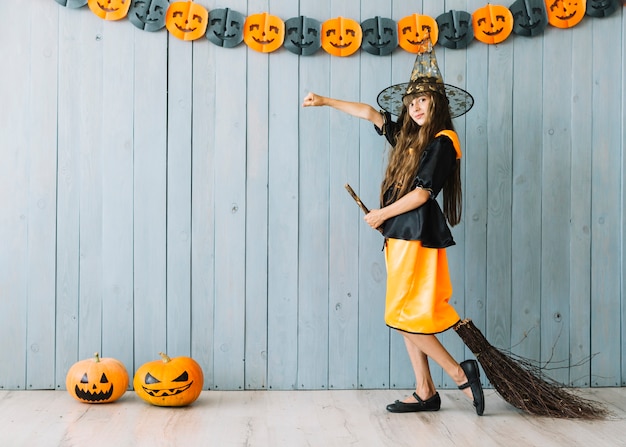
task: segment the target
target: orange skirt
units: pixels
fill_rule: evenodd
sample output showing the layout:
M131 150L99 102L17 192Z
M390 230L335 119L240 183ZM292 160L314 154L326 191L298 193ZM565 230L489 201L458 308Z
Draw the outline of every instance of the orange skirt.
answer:
M410 333L433 334L440 333L454 326L461 319L454 308L448 303L452 293L452 286L449 274L446 249L424 248L420 241L410 241L395 239L387 239L385 247L385 256L387 271L387 282L385 316L385 323L390 327Z

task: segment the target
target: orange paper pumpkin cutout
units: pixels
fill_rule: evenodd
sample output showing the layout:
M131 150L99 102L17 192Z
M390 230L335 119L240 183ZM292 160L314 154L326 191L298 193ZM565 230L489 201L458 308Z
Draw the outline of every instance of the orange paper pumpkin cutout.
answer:
M165 24L170 34L182 40L188 41L195 40L201 37L205 34L208 23L208 18L209 14L207 9L201 5L197 4L192 1L178 1L170 4L166 13Z
M278 49L284 43L285 27L283 20L276 16L266 12L251 15L246 18L244 28L243 39L247 46L256 51L264 53L272 52Z
M88 5L91 11L100 18L111 21L119 20L125 17L128 13L129 7L130 9L131 0L88 0Z
M418 53L422 51L423 47L426 43L428 37L433 45L437 44L438 37L438 26L436 20L430 16L414 14L405 17L398 21L398 40L399 46L409 53Z
M359 49L362 42L362 29L359 23L350 18L336 17L323 22L321 32L321 44L323 49L330 54L336 56L348 56L354 53Z
M510 10L506 6L488 4L478 9L473 13L472 18L475 39L487 44L497 44L503 42L511 33L513 29L514 19Z
M582 20L586 11L586 0L545 0L548 19L548 23L553 26L559 28L569 28L574 26Z

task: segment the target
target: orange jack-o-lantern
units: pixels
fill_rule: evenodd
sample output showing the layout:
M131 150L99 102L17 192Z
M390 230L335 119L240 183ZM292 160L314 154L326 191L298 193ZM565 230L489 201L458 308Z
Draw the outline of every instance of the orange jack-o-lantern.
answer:
M66 376L66 387L69 394L78 401L86 403L108 403L113 402L120 398L127 390L129 382L129 376L123 364L118 360L111 358L100 358L98 353L95 353L94 358L79 361L70 367Z
M506 6L488 4L478 9L473 13L472 18L475 38L480 41L487 44L497 44L503 42L511 33L513 29L514 19L512 13Z
M104 20L115 21L124 18L128 13L129 7L130 9L131 0L88 0L88 6L93 13Z
M321 32L321 44L323 49L330 54L336 56L348 56L354 53L360 48L362 41L362 29L359 23L350 18L336 17L323 22Z
M170 4L166 13L165 24L170 34L182 40L188 41L195 40L205 35L207 27L209 14L206 8L192 1L178 1Z
M251 15L246 18L244 28L243 39L247 46L256 51L264 53L272 52L278 49L284 43L285 29L284 21L277 16L265 12Z
M137 370L134 376L133 384L136 394L147 402L157 406L185 406L195 401L201 393L203 385L203 373L199 364L191 358L183 356L172 358L161 352L161 359L145 363Z
M580 22L585 15L586 9L586 0L546 0L546 10L548 18L548 23L553 26L559 28L569 28L574 26Z
M409 53L418 53L424 50L423 48L427 43L428 38L434 46L438 39L438 26L436 20L430 16L414 14L405 17L398 21L398 40L399 46Z

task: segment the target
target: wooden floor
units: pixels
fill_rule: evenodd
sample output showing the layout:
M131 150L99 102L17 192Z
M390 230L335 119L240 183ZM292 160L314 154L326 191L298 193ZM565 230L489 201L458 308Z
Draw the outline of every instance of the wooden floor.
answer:
M134 392L128 392L117 402L109 404L85 404L75 401L64 391L0 391L0 447L73 446L219 446L301 447L392 446L508 446L585 446L589 447L626 446L626 388L582 389L582 395L603 403L612 414L608 420L591 422L533 417L522 414L502 400L493 390L486 390L486 411L483 417L476 416L470 402L459 391L441 390L442 408L440 412L423 414L389 414L384 405L404 395L396 390L334 391L206 391L191 406L182 408L166 408L151 406L137 397Z

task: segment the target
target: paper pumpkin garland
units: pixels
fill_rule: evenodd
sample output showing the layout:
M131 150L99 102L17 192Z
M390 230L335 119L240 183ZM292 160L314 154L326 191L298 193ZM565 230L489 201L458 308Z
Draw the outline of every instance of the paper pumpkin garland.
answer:
M165 15L169 5L169 0L132 0L128 13L128 18L131 23L138 28L145 31L154 32L162 29L165 25Z
M203 6L192 1L178 1L170 4L166 13L165 24L171 35L185 41L190 41L198 39L205 35L208 22L208 10Z
M247 17L244 26L243 41L253 50L264 53L272 52L278 49L284 42L285 26L284 22L277 16L264 12L265 13L254 14Z
M513 16L514 21L513 28L513 33L523 36L529 37L539 35L544 31L548 24L548 20L544 0L516 0L509 8Z
M325 21L322 25L322 48L329 54L336 56L349 56L357 51L361 47L361 43L363 39L363 31L358 23L354 20L339 16Z
M243 40L243 29L245 21L243 14L228 8L211 10L209 14L209 22L206 32L206 36L208 40L218 46L226 48L232 48L240 44Z
M550 25L563 29L572 27L578 24L583 18L586 12L586 0L546 0L548 20Z
M429 38L433 46L437 43L439 36L439 30L438 25L435 19L426 15L413 14L402 18L398 23L399 46L408 52L417 54L422 48Z
M110 21L120 20L126 16L130 7L131 0L88 0L89 9L96 15L102 19Z
M391 54L398 45L398 36L397 32L398 28L396 22L389 18L382 18L378 16L366 20L361 23L361 28L363 34L361 48L368 53L375 55L386 55Z
M513 16L510 10L504 6L488 4L476 10L472 15L475 38L480 41L487 44L497 44L503 42L511 34L513 27Z
M452 10L447 13L442 14L436 18L439 31L439 43L446 48L455 49L459 49L466 48L473 39L474 36L472 26L472 17L467 11L460 11Z
M284 45L287 50L295 54L305 56L309 56L318 51L321 47L321 23L314 19L303 16L289 18L285 23L285 35Z
M465 49L474 39L487 44L501 43L513 33L521 36L530 37L542 34L548 24L558 28L570 28L578 24L585 16L603 18L614 14L625 0L516 0L508 7L489 3L473 12L450 10L434 18L416 13L401 19L396 23L393 19L376 16L365 20L360 24L351 18L337 17L322 22L306 16L293 17L284 22L280 17L265 12L247 17L228 8L216 9L210 12L205 7L188 0L55 0L60 6L77 9L89 4L90 10L104 20L113 21L127 17L134 26L142 30L152 32L165 28L177 39L192 41L204 36L217 46L232 48L244 41L253 50L266 53L277 50L283 44L288 51L301 56L313 55L321 46L328 54L342 57L352 55L359 49L371 54L382 56L391 54L397 46L410 53L419 52L422 35L428 34L432 42L451 49Z

